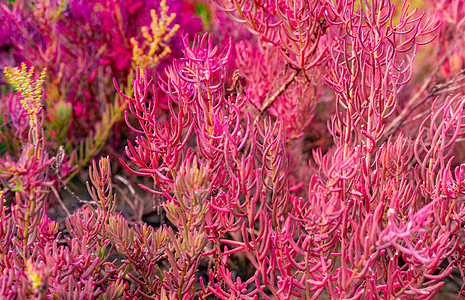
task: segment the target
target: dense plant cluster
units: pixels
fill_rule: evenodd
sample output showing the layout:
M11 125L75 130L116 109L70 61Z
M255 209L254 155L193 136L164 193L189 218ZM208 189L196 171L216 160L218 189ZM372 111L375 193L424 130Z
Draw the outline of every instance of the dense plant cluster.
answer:
M238 0L128 1L20 0L0 2L0 61L4 67L0 108L0 298L10 299L432 299L450 275L463 274L465 263L465 168L464 157L465 116L463 39L465 11L463 0L423 3L380 0ZM80 180L70 180L88 168L88 198L78 195ZM124 149L116 142L127 139ZM147 222L154 215L158 222Z

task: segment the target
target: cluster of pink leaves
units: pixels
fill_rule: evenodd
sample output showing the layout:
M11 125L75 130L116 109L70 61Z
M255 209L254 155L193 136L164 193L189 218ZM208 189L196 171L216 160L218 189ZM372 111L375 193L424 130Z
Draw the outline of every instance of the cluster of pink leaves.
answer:
M325 290L333 298L366 298L373 299L397 297L423 299L431 299L455 266L463 245L461 226L463 218L463 165L453 171L451 155L457 139L465 134L462 122L464 99L459 95L435 99L431 112L421 124L417 133L410 138L400 133L382 144L386 120L397 110L399 92L411 79L413 62L418 46L430 43L439 24L405 5L399 11L388 1L362 2L358 8L356 2L296 1L233 1L225 10L237 21L244 23L267 44L262 45L239 44L238 65L248 81L247 93L240 85L226 98L223 83L229 48L222 52L207 42L208 37L196 38L193 46L185 45L185 58L168 69L159 86L171 99L171 116L164 121L157 118L157 100L146 100L148 81L143 74L138 76L134 98L128 98L131 112L138 120L136 145L129 144L126 152L136 169L122 163L134 174L153 177L155 186L142 188L168 198L164 206L168 217L184 236L186 231L203 231L206 246L202 256L214 258L215 266L210 272L208 290L203 283L199 295L210 292L222 299L255 297L287 299L291 296L316 299ZM295 78L311 80L312 73L323 75L336 99L336 111L328 125L335 144L325 155L318 148L313 152L314 169L306 196L300 197L292 193L288 136L300 126L304 135L306 123L298 123L302 106L293 110L292 100L302 105L297 94L302 84ZM250 264L247 278L235 277L231 264L238 260ZM306 103L307 120L311 120L314 104ZM290 71L289 79L272 79ZM438 266L446 260L449 264L437 274ZM259 57L255 60L249 58L251 51ZM275 118L267 119L262 117L265 112ZM322 65L330 70L314 70ZM195 176L185 170L196 170ZM308 96L305 101L316 101Z
M222 299L318 299L324 292L332 299L431 299L454 269L463 270L465 245L462 223L465 217L465 165L454 162L455 149L465 132L465 98L458 94L445 96L437 92L452 85L437 86L433 92L421 87L416 97L429 107L426 114L408 115L411 108L423 108L401 96L414 75L414 61L418 46L430 43L436 33L445 45L454 43L441 32L460 33L462 16L453 15L445 8L439 11L447 27L404 4L400 9L388 1L246 1L234 0L215 3L236 21L244 25L259 38L236 44L235 63L238 69L231 81L227 68L234 51L232 41L224 49L214 46L210 35L183 38L184 56L165 69L155 86L144 71L137 71L132 98L122 92L115 81L117 92L128 102L127 125L138 135L134 142L129 141L125 152L130 161L120 160L123 166L135 175L153 178L153 185L140 187L163 200L162 207L175 229L165 225L156 230L148 225L131 225L116 209L108 159L103 159L91 168L90 177L94 187L87 186L93 200L67 217L66 226L70 236L62 236L56 222L50 220L45 214L55 177L69 172L61 157L49 158L44 140L26 143L18 160L9 157L0 159L0 180L9 192L1 198L12 200L10 206L3 204L0 219L1 274L0 293L5 298L25 297L75 298L206 299L213 296ZM299 165L315 119L330 115L314 116L323 98L335 103L334 113L328 117L328 130L333 141L328 150L313 146L309 166ZM445 59L440 62L444 81L453 83L459 80L462 67ZM420 125L404 132L386 122L401 116ZM22 139L28 128L14 114L15 128L20 128ZM149 98L162 90L168 99ZM199 271L203 263L209 263L206 276ZM12 97L9 105L18 105L16 98ZM168 113L160 111L166 104Z
M141 39L141 26L149 26L151 21L150 10L158 8L160 1L132 0L65 1L57 0L51 1L42 0L38 1L16 1L0 3L0 35L0 68L20 65L23 62L38 69L47 68L48 72L45 86L47 110L47 124L59 122L62 115L52 109L58 103L64 103L73 109L65 117L67 121L52 129L51 135L58 135L58 145L52 145L56 149L65 142L79 143L95 130L95 121L100 120L108 104L115 102L115 92L112 86L112 77L124 82L133 71L131 38ZM179 23L190 22L190 27L184 26L186 33L196 32L203 29L199 18L194 15L193 9L172 5L170 12L179 14L175 21ZM179 37L171 47L174 57L179 56L181 40Z

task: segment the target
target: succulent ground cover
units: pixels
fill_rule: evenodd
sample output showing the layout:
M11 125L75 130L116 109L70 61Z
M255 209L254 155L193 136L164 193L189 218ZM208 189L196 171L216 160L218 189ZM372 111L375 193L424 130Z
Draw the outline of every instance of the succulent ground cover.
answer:
M464 1L312 0L184 0L180 1L110 0L79 1L75 0L4 0L0 2L0 63L4 70L0 80L0 298L9 299L432 299L447 281L465 279L465 162L464 30L465 12ZM465 294L463 285L456 296Z

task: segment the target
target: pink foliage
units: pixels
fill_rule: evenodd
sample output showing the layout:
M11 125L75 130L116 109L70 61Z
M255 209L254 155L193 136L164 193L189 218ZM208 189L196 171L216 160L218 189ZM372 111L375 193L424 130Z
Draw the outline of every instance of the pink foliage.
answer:
M236 34L221 46L216 46L215 33L182 37L182 54L153 79L147 71L138 68L132 81L133 95L119 87L121 78L114 78L115 91L128 103L124 118L132 134L124 151L127 157L119 160L125 170L146 180L139 182L140 189L158 201L169 222L156 228L141 222L132 222L118 210L112 177L108 157L90 166L88 189L91 201L84 201L61 223L46 214L53 195L71 169L65 157L49 155L47 137L31 128L22 119L22 108L18 96L2 96L4 112L0 134L12 144L22 144L21 153L0 158L1 205L0 220L0 295L7 299L34 297L50 298L203 299L320 299L433 299L450 275L460 273L464 279L465 164L457 159L465 136L465 97L460 93L463 88L462 42L456 39L463 34L461 9L462 1L435 3L437 14L432 17L404 3L399 6L387 0L361 1L217 0L208 12L225 13L238 24L236 30L248 29L254 37L241 41ZM415 59L429 55L437 62L431 75L416 73L422 64ZM125 60L115 50L103 62L124 71ZM74 102L75 113L85 114L87 105ZM113 21L102 12L104 23ZM442 43L443 48L427 48ZM190 1L186 7L199 4Z

